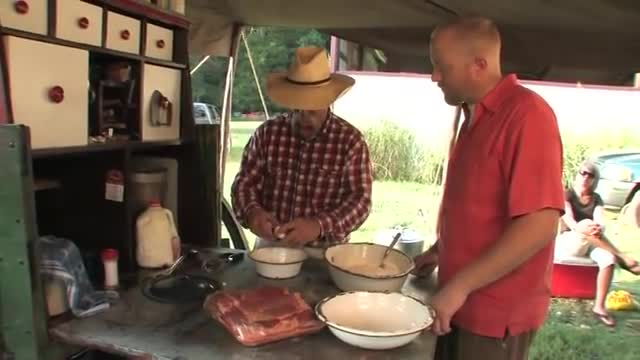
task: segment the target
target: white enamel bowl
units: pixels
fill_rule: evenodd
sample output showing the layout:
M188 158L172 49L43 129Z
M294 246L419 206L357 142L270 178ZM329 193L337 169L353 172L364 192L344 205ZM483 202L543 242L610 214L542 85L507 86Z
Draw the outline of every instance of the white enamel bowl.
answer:
M399 292L404 284L409 274L415 267L413 259L397 249L392 249L385 260L384 270L377 268L387 247L382 245L367 243L346 243L329 246L325 251L324 258L329 264L330 274L336 286L344 291L380 291Z
M364 292L345 292L325 299L318 303L315 308L316 314L320 320L324 322L336 337L348 344L365 349L378 350L392 349L406 345L418 337L423 331L431 326L434 318L432 310L426 305L418 300L400 293Z
M298 275L301 269L303 263L307 257L306 253L302 249L282 247L265 247L256 249L248 255L255 263L257 273L264 277L274 279L285 279L292 278Z

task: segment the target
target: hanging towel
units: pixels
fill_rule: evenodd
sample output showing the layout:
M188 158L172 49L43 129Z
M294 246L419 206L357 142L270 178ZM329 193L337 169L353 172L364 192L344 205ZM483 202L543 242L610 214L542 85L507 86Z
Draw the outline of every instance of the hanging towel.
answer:
M72 241L63 238L47 235L49 236L40 236L38 245L41 253L40 270L41 275L50 277L62 281L66 289L67 298L69 306L73 314L78 317L87 317L103 311L109 308L109 298L106 291L95 291L88 277L86 270L80 251Z

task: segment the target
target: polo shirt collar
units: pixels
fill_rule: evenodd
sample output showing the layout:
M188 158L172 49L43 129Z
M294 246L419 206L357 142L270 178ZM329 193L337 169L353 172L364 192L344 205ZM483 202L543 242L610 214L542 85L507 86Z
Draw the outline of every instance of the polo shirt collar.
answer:
M493 89L488 93L484 97L480 102L481 106L492 112L495 112L502 102L506 99L513 89L518 86L518 80L516 74L510 74L503 77Z

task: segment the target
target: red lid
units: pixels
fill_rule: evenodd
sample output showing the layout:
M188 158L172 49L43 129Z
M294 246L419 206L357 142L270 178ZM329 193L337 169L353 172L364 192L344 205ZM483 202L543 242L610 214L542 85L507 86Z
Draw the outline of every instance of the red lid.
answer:
M101 256L102 260L111 260L118 259L118 251L115 249L109 248L102 250Z

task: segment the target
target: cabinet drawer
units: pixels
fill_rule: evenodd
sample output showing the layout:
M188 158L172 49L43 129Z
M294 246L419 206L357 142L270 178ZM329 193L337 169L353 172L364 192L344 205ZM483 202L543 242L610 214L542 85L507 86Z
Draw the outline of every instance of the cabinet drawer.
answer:
M93 45L98 47L102 45L102 8L97 6L86 3L79 0L67 0L63 1L57 1L56 14L56 37L63 39Z
M47 0L0 0L0 24L5 27L45 35L47 34Z
M147 24L146 43L146 56L166 60L171 61L173 57L173 30L168 29L151 24Z
M154 65L145 64L143 72L143 89L142 120L141 129L143 141L173 140L180 138L180 105L181 71Z
M9 84L14 118L16 123L23 124L30 127L32 148L41 148L86 145L88 141L88 51L9 36L3 38L6 47Z
M113 12L109 11L107 14L107 28L106 47L111 49L130 53L139 54L140 52L140 21L136 19Z

